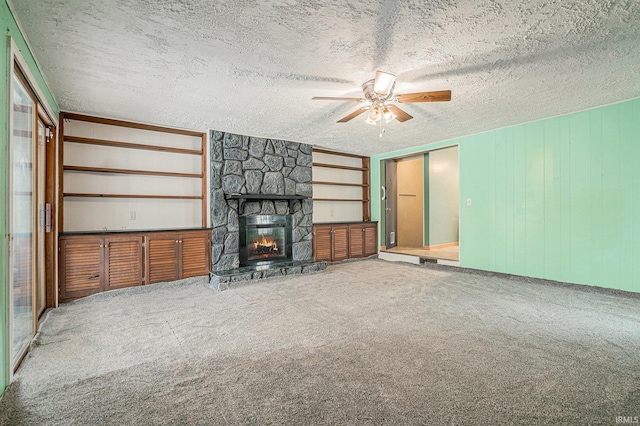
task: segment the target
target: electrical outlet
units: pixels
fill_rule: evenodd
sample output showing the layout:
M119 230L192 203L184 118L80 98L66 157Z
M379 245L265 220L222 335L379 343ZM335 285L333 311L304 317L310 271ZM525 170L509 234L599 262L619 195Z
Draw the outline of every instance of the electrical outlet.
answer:
M136 218L136 211L129 211L129 220L135 220Z
M467 198L466 202L467 206L471 206L472 204L472 200L471 198Z

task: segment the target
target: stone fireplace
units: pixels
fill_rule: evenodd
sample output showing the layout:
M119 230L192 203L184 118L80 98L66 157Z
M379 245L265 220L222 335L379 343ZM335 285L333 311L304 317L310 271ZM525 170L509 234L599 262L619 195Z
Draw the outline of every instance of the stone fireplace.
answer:
M211 208L212 240L212 285L217 288L229 276L229 280L262 278L276 274L285 274L323 269L326 265L313 262L312 239L313 210L312 193L312 146L288 141L249 137L212 130L210 136L211 150ZM288 235L278 236L281 231L274 230L276 248L269 242L262 244L252 252L247 252L246 245L255 241L247 242L247 233L267 234L263 217L277 217L290 224L289 231L281 230ZM269 265L285 265L266 268ZM252 227L248 232L247 223ZM288 266L282 262L290 261Z

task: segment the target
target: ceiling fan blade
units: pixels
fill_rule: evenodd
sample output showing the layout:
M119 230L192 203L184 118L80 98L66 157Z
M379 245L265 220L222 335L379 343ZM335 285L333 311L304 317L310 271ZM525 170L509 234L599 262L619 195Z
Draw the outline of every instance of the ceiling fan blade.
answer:
M373 91L378 94L384 96L388 95L392 90L395 84L396 76L392 74L380 71L376 71L376 76L375 78Z
M420 92L419 93L403 94L397 96L396 100L401 103L407 103L430 102L442 102L451 100L451 90L446 90L444 91Z
M337 121L337 123L342 123L347 122L361 114L370 109L369 105L365 107L362 107Z
M394 115L395 113L396 119L400 122L404 122L413 118L413 117L401 109L394 105L388 105L387 108L392 111Z
M362 98L357 98L339 97L313 97L312 100L330 100L349 101L356 101L354 102L364 101L364 99Z

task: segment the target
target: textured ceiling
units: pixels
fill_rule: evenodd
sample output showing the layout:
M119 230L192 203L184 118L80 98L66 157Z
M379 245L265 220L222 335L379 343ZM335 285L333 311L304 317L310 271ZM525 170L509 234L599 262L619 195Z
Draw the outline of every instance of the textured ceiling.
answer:
M61 109L70 111L198 130L214 129L247 135L292 140L350 152L373 155L640 97L640 3L636 0L391 0L277 1L143 0L11 0ZM310 100L314 96L361 96L361 83L372 78L378 69L399 75L395 93L452 89L451 103L403 104L403 108L416 118L405 123L391 122L381 140L375 127L364 123L364 115L342 125L335 121L357 108L359 104Z

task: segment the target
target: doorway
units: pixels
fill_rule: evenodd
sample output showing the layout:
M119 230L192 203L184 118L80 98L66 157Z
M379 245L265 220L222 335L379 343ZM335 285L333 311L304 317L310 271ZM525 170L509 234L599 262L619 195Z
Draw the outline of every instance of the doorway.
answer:
M386 244L385 251L420 257L420 261L435 260L459 261L459 181L458 146L454 146L434 150L405 158L387 159L384 163L385 201L384 224ZM390 237L397 233L397 245L389 245Z

